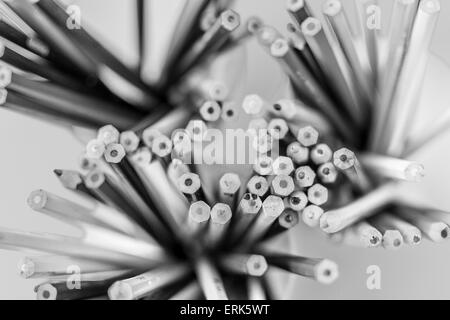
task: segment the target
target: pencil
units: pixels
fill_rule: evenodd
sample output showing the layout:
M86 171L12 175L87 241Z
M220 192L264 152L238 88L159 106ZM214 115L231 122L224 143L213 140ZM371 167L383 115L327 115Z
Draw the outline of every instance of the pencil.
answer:
M274 196L272 195L267 197L264 201L262 205L262 209L261 214L257 216L255 221L250 227L244 236L242 243L245 246L251 246L262 237L268 231L270 227L282 213L285 209L283 201L280 197Z
M309 159L309 154L310 152L308 148L304 147L298 142L292 142L292 143L288 145L286 152L287 156L292 159L295 164L298 165L303 165L308 163Z
M108 290L108 295L111 300L135 300L143 298L148 295L152 294L153 292L171 284L186 276L190 272L189 267L183 264L174 264L176 265L166 266L151 270L135 277L115 282Z
M378 225L382 225L386 228L390 228L394 230L398 230L401 234L405 243L409 245L417 245L421 243L422 239L422 234L420 230L415 225L411 224L391 213L387 213L385 214L381 214L374 218Z
M69 17L63 4L54 0L38 0L35 5L51 18L59 28L63 32L91 59L97 64L98 76L105 85L122 98L142 110L149 110L162 100L157 90L143 83L139 77L129 68L117 58L98 41L88 33L81 24L78 28L73 30L69 30L66 25Z
M200 114L203 120L207 122L215 122L219 120L221 116L221 107L218 102L210 100L209 100L205 102L204 102L201 107L199 111Z
M362 197L356 200L350 204L341 208L325 212L320 219L320 228L327 233L335 233L340 231L358 221L370 216L387 205L395 199L397 186L396 183L391 182L381 186Z
M309 17L311 16L311 10L308 5L308 3L304 0L288 0L286 3L286 7L289 14L294 22L300 27L305 20Z
M132 255L97 247L83 243L82 240L76 238L47 234L43 235L34 233L15 231L11 231L3 228L0 232L1 238L0 243L0 247L4 248L21 250L23 249L50 253L51 254L64 255L68 252L71 252L71 256L90 260L99 261L116 265L140 267L152 265L155 261L147 257L142 257L138 258Z
M323 284L331 284L338 278L338 268L335 262L325 259L319 259L296 256L267 253L264 256L269 264L290 272L315 280Z
M247 281L247 285L248 299L252 301L256 301L267 300L264 287L262 282L259 278L255 277L248 277Z
M320 220L322 215L324 214L324 210L318 206L314 205L307 205L302 212L302 219L304 223L308 226L312 228L316 228L319 227Z
M390 110L382 140L383 143L382 148L388 154L392 156L400 156L403 152L403 145L405 142L407 131L409 121L413 118L417 110L417 95L418 89L422 86L429 57L429 51L431 44L433 32L436 26L440 10L440 4L438 0L420 1L419 9L412 30L410 43L408 49L398 81ZM392 124L394 118L399 120ZM389 134L389 139L385 136Z
M281 175L281 174L275 176L271 183L271 190L273 195L281 197L287 197L294 192L295 188L294 180L290 176L286 175Z
M105 263L93 260L86 260L56 255L47 255L43 256L26 257L20 260L18 267L20 276L27 279L32 278L44 278L52 276L68 275L72 274L70 266L77 266L82 273L93 273L107 271L119 270L123 267L112 264Z
M240 193L239 191L241 187L241 181L238 174L231 173L227 173L222 176L219 181L219 196L218 198L219 202L229 205L233 210L237 205L239 198Z
M196 275L206 299L209 300L229 300L224 286L223 281L220 275L211 262L204 258L200 258L197 262L195 267Z
M328 0L323 5L323 12L336 37L357 80L356 83L364 93L367 100L373 104L374 95L371 84L370 77L371 68L369 55L367 50L358 50L359 48L358 44L348 17L342 5L341 1L337 0Z
M410 207L400 207L396 209L396 213L403 219L419 228L423 235L432 241L437 243L442 242L448 238L450 234L450 230L447 224L438 220L434 220L431 216L423 215L421 211Z
M280 216L277 220L271 227L265 235L263 240L266 241L283 234L287 231L295 227L299 222L299 216L298 212L292 210L286 209Z
M304 209L305 209L308 203L308 198L306 194L304 192L300 191L295 191L289 196L288 203L289 207L293 210L297 212L299 212Z
M221 203L217 203L212 207L210 215L210 221L207 232L206 237L206 241L208 246L213 247L222 241L230 225L230 222L232 218L232 211L230 207L226 204Z
M317 174L322 183L327 184L332 184L336 182L338 178L338 171L331 161L320 166L317 171Z
M183 57L177 64L177 70L175 71L175 75L171 76L172 79L180 78L193 68L198 63L208 57L208 55L215 51L216 48L221 46L229 37L231 32L235 30L240 25L240 18L238 14L231 10L227 10L222 13L212 27L204 33L202 37L197 42L193 44L190 50L184 53Z
M333 153L333 163L335 167L345 174L346 177L360 190L364 192L370 190L372 184L364 170L361 166L354 152L346 148L342 148Z
M308 166L303 166L296 169L294 177L295 177L295 181L298 187L303 188L307 188L312 186L313 185L316 178L316 173Z
M340 104L343 109L357 127L361 127L365 119L365 115L364 104L362 103L360 94L355 90L356 86L356 82L348 64L343 55L341 48L337 46L333 46L327 38L324 31L321 23L318 19L310 17L302 23L302 31L308 44L315 56L322 70L326 70L329 78L329 85Z
M210 206L203 201L196 201L191 204L189 208L187 220L186 225L189 230L189 233L194 237L199 235L205 231L209 221L210 220L211 210Z
M262 208L262 202L261 198L254 194L246 193L241 200L235 214L233 215L233 219L227 235L228 242L231 246L238 242L242 237L246 235L248 228L253 224L260 212Z
M247 186L247 191L260 197L261 197L265 196L269 190L269 185L268 181L265 177L261 176L254 176L248 181Z
M259 255L239 254L229 254L220 258L220 263L223 268L227 271L235 274L246 275L257 277L261 277L267 272L268 266L266 260L263 256Z
M327 163L331 161L333 156L333 153L330 147L326 144L319 144L314 147L311 151L311 152L310 156L312 161L317 165L321 165Z
M284 119L272 119L269 123L267 128L271 136L276 140L281 140L285 139L289 132L289 127L287 123Z
M385 178L392 179L402 180L412 182L420 182L424 178L425 174L425 170L423 165L416 162L395 158L391 157L370 154L361 156L361 162L365 168L377 175Z

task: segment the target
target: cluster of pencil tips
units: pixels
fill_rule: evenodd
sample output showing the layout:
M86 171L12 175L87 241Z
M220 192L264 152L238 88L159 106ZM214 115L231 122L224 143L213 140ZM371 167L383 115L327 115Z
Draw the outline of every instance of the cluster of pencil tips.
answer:
M333 241L359 247L397 249L404 245L418 245L423 236L438 243L450 237L450 214L421 202L405 198L398 190L403 182L418 182L424 177L424 166L409 159L449 128L450 112L417 138L408 131L413 120L430 53L429 48L440 9L439 0L394 0L388 28L372 28L367 13L377 13L379 0L354 0L358 22L350 21L339 0L326 0L322 12L325 23L313 15L306 0L289 0L286 8L293 21L287 25L288 37L254 17L241 26L239 14L229 9L231 1L187 0L175 28L159 80L153 83L143 80L147 66L146 1L137 1L138 24L141 61L139 68L127 67L81 26L71 29L67 27L68 9L56 0L0 0L1 60L5 63L0 69L1 105L5 108L66 125L94 128L96 137L89 142L80 163L81 171L54 170L64 187L83 197L74 202L43 190L33 191L28 200L30 208L76 227L82 232L80 237L30 233L0 229L0 248L47 253L26 257L19 266L22 277L45 279L36 289L38 299L75 299L98 298L123 299L275 299L267 273L269 268L278 268L328 285L338 278L338 266L330 260L297 256L268 249L266 245L301 222L327 233ZM269 103L257 95L246 95L241 108L231 99L227 85L211 77L207 68L214 59L232 51L253 37L279 63L290 79L292 97ZM237 118L242 111L250 116L249 132L256 132L254 145L259 154L248 179L231 172L225 174L214 184L192 160L192 151L203 142L208 128L223 126ZM214 185L215 190L206 187L205 180Z

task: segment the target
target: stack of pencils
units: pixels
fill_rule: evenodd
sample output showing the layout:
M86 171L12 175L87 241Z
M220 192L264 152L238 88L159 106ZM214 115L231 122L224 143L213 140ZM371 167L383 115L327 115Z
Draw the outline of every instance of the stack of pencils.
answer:
M408 127L416 112L416 104L427 66L430 44L440 9L439 0L395 0L387 31L377 29L377 19L367 15L379 9L377 0L354 0L359 19L356 33L339 0L327 0L322 9L325 23L313 16L306 0L288 0L287 9L292 18L286 37L257 18L251 18L241 27L239 14L229 9L230 1L188 0L177 24L160 79L152 84L142 81L141 74L146 69L145 16L138 18L141 59L139 70L125 66L83 28L67 29L67 9L55 0L23 1L0 1L0 11L9 23L0 22L0 36L5 39L2 60L9 65L0 69L4 107L65 124L97 129L95 138L88 142L80 162L80 171L58 169L53 171L63 186L83 198L82 202L65 199L44 190L33 191L28 200L30 208L77 227L81 232L80 237L30 233L0 229L0 248L43 252L47 255L29 256L19 264L22 277L45 279L36 289L38 299L83 299L92 298L129 299L276 299L267 274L269 268L278 268L328 285L338 278L338 266L330 260L289 255L268 248L268 243L291 230L301 221L328 234L333 241L359 247L397 249L404 244L418 245L424 236L437 243L450 237L450 214L421 202L403 198L398 191L402 182L419 182L424 175L423 165L410 160L418 151L445 131L450 123L450 112L418 139L409 136ZM195 149L204 142L207 130L236 120L240 111L225 84L209 76L207 70L213 59L236 48L253 35L290 78L293 96L271 103L256 95L245 96L241 109L252 118L247 128L258 155L248 180L233 172L226 173L215 183L193 160ZM137 1L137 13L145 13L145 1Z
M273 288L266 274L269 268L277 268L326 284L334 282L338 276L337 264L329 260L296 256L269 248L270 242L295 226L299 221L299 209L291 209L283 192L249 192L258 185L241 185L240 177L232 172L221 176L218 195L212 195L203 186L203 178L195 172L196 167L185 163L190 145L199 138L192 129L192 121L187 125L186 136L175 134L170 138L157 129L161 123L168 124L177 110L142 131L140 139L135 131L120 132L110 125L99 128L97 138L88 143L81 164L81 171L54 169L55 174L65 188L82 197L82 201L72 201L43 190L36 190L29 195L28 204L34 210L76 227L81 233L80 238L49 234L38 234L0 229L0 247L8 249L26 249L47 254L27 257L19 264L20 274L25 278L41 278L46 281L36 287L37 299L74 299L97 298L122 299L275 299ZM327 190L323 187L309 193L311 201L317 203L326 201L326 196L317 194ZM279 187L283 187L284 176L278 175ZM289 199L294 204L296 198L292 195ZM281 157L279 167L283 167Z
M435 242L441 242L449 237L450 214L423 201L406 199L400 191L403 183L420 181L424 175L424 166L412 160L419 152L448 129L450 112L440 117L435 126L431 126L417 138L411 135L430 52L431 41L440 11L439 0L392 0L389 22L379 0L352 0L358 21L352 21L339 0L324 0L320 16L314 16L308 0L288 0L286 9L293 21L287 25L288 38L271 26L263 26L256 34L261 47L277 61L290 79L293 99L277 102L262 110L243 107L246 112L255 117L255 123L284 120L282 127L296 140L284 153L295 161L291 147L302 157L299 165L307 164L307 150L301 149L298 142L308 147L302 140L305 125L312 125L328 144L318 147L322 156L326 155L328 162L325 168L338 182L338 186L323 210L306 208L303 212L304 220L314 217L311 225L324 231L334 241L360 247L383 247L398 250L403 244L418 245L424 236ZM304 178L309 177L308 186L314 184L321 173L294 167L297 186L306 189L298 181L298 170ZM311 164L319 151L310 150ZM310 127L307 132L308 136L317 136ZM343 173L336 178L334 172ZM324 194L321 187L317 195ZM262 102L266 107L271 103Z

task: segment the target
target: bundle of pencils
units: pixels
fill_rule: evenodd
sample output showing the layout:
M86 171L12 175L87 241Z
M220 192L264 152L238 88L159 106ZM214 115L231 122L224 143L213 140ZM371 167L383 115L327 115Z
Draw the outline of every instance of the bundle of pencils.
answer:
M334 241L355 246L397 249L404 244L419 245L423 235L436 242L449 238L450 214L421 202L403 198L398 191L402 183L420 181L424 174L424 166L409 159L448 128L450 112L418 139L409 136L408 125L412 120L427 64L431 39L440 9L438 0L394 0L388 31L384 33L376 28L377 21L366 21L367 13L377 13L377 0L354 0L360 20L357 33L338 0L327 0L322 8L326 24L313 16L306 1L290 0L286 6L293 20L288 26L288 39L255 17L239 28L239 15L229 9L227 1L188 0L177 24L160 80L152 84L144 83L139 73L146 71L145 16L139 19L142 59L139 70L131 69L120 62L83 28L67 29L67 10L54 0L25 1L11 0L1 2L0 11L9 19L8 30L18 35L14 37L0 27L0 36L5 39L3 61L10 65L0 69L4 107L72 125L96 128L96 138L89 141L80 162L80 171L54 170L62 185L83 198L82 202L65 199L43 190L34 191L27 200L32 209L78 227L81 237L29 233L0 229L0 248L43 252L48 255L27 257L19 264L22 277L46 279L36 290L38 299L74 299L97 298L124 299L223 299L232 298L275 299L267 273L268 268L278 268L328 285L338 277L337 265L329 260L296 256L269 249L268 244L291 230L302 220L306 225L323 230ZM241 109L252 118L247 129L258 155L249 179L232 172L226 173L216 182L195 164L195 149L201 148L208 130L236 120L240 111L237 102L232 101L227 86L207 74L212 59L237 47L253 34L265 50L278 61L291 80L292 96L272 103L256 95L245 96ZM145 1L137 1L138 13L143 13Z
M240 26L240 16L228 8L232 2L199 0L187 1L172 37L160 79L152 82L144 81L151 67L149 53L149 2L136 0L137 25L139 40L140 61L138 66L131 66L124 63L110 51L81 24L71 10L72 6L67 7L57 0L27 1L9 0L0 2L0 59L3 63L1 71L1 107L59 124L97 129L101 126L111 124L122 130L130 129L146 116L160 117L182 104L187 108L195 106L204 95L213 92L214 88L199 85L194 88L190 84L192 74L208 68L208 62L221 54L228 52L247 39L258 25L258 21L250 20L246 25Z
M79 238L49 234L36 234L0 229L0 248L39 251L47 254L27 257L18 266L23 277L46 279L36 289L38 299L77 299L107 297L111 299L243 299L269 299L275 296L266 274L269 268L278 268L326 284L332 283L338 276L337 266L333 261L290 255L268 248L268 243L296 225L299 220L298 212L289 208L280 195L261 194L246 192L258 186L245 187L237 174L227 173L219 181L219 193L213 197L203 186L202 178L195 172L195 166L186 164L180 159L188 157L188 149L199 137L195 126L188 124L185 136L175 133L171 139L156 128L162 123L168 123L174 112L143 130L141 140L134 130L121 132L111 125L99 128L97 138L88 143L81 164L81 171L59 170L53 171L64 187L82 197L82 201L72 201L43 190L32 191L28 199L29 206L34 210L74 226L82 232ZM313 197L318 201L320 197L314 193Z
M327 162L325 166L317 168L291 167L297 186L308 193L309 202L316 205L311 199L311 193L321 199L325 193L323 188L307 189L316 182L316 175L323 180L326 171L339 185L324 210L315 207L303 209L303 218L329 235L334 241L360 247L383 247L394 250L405 244L415 245L420 243L423 235L437 243L448 238L450 215L423 201L406 199L399 191L403 183L420 181L424 175L424 166L411 160L418 152L448 129L450 112L442 117L417 139L409 134L413 124L429 58L431 41L440 11L439 0L393 0L390 20L386 22L378 0L352 0L358 17L356 32L340 0L328 0L323 3L321 16L314 16L307 0L288 0L286 9L293 21L287 26L288 38L283 37L280 32L269 26L263 26L256 34L262 48L276 60L289 77L294 99L286 100L272 104L259 100L265 110L243 107L247 113L257 117L254 121L258 125L268 121L276 121L278 127L289 134L288 142L294 141L284 153L299 165L318 165L316 157ZM316 143L317 132L329 143L308 151L309 143L302 142L305 134ZM299 181L300 176L308 180L306 185ZM312 125L317 130L303 128L307 124ZM306 203L306 197L303 193L301 203Z

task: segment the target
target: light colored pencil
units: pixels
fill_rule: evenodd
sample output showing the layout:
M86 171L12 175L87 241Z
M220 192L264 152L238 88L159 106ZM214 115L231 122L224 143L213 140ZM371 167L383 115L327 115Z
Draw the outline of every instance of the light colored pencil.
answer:
M211 262L204 258L200 258L196 263L195 272L196 270L197 277L201 287L204 295L207 300L229 300L224 286L223 281L220 275Z
M362 155L361 160L362 165L370 171L379 176L389 179L394 179L407 181L412 182L420 182L424 178L425 174L425 170L423 165L419 163L392 157L370 154L366 155Z
M387 205L388 205L396 198L397 184L392 182L381 186L348 205L338 209L328 211L323 214L320 220L320 228L327 233L336 233L348 227L358 221L368 217L380 210Z
M267 263L264 257L260 255L251 254L227 254L220 258L220 263L223 268L229 272L236 274L252 276L256 277L260 277L264 275L267 271L268 267Z
M143 298L151 293L175 282L186 276L190 270L188 266L183 264L176 264L174 265L164 266L149 271L135 277L115 282L108 290L108 295L111 300L135 300Z

